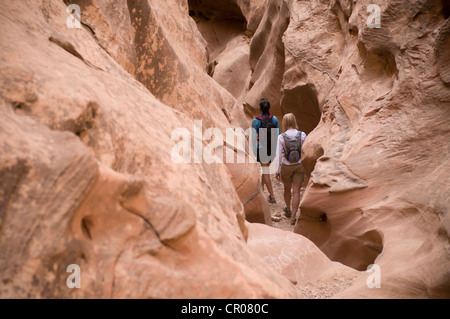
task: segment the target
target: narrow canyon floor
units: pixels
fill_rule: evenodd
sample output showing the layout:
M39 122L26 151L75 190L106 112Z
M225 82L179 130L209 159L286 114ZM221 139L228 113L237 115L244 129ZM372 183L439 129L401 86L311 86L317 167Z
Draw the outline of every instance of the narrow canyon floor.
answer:
M293 231L295 225L291 225L291 218L285 217L283 209L286 205L284 199L284 188L283 183L277 180L274 175L270 175L275 197L277 202L274 204L269 204L271 212L272 220L272 226L276 228L288 231ZM263 191L266 198L270 197L266 186ZM305 188L303 185L301 191L301 196L303 195ZM297 217L299 216L299 212L297 212Z
M345 271L333 271L317 280L309 282L305 284L296 284L296 288L300 291L305 298L310 299L328 299L333 297L351 287L357 279L369 275L365 272ZM291 225L291 219L284 216L283 208L285 207L284 194L284 188L283 183L277 180L274 175L271 175L271 180L276 200L276 204L269 204L270 206L272 219L272 227L286 231L294 232L294 225ZM267 199L269 193L265 186L263 192ZM302 197L305 190L305 186L302 186L301 191L301 195ZM297 213L297 217L300 215L300 209Z

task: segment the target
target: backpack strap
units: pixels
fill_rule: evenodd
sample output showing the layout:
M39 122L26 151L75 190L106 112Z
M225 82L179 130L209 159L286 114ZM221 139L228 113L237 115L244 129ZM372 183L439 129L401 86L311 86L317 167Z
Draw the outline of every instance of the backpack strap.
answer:
M297 150L301 149L302 143L301 139L302 133L303 132L299 131L298 132L296 136L296 140L298 141L297 147Z
M266 116L263 114L260 115L255 118L261 120L264 118L268 118L272 119L273 117L272 113L271 115L270 113L269 116Z
M299 130L295 137L296 139L297 140L298 140L301 145L301 138L302 132L300 131Z

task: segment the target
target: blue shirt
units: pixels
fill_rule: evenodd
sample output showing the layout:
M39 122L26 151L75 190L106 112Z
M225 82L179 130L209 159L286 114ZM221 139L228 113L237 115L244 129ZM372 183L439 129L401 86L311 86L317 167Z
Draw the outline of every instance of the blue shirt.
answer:
M256 130L252 133L256 133L256 134L252 134L252 142L254 154L258 153L257 152L257 148L259 149L262 147L257 139L257 135L258 133L259 135L259 130L261 127L261 122L258 118L254 118L252 122L252 129ZM278 129L277 135L279 135L280 131L280 127L278 119L274 116L271 117L273 121L276 125ZM266 114L260 114L259 117L267 117L270 115Z

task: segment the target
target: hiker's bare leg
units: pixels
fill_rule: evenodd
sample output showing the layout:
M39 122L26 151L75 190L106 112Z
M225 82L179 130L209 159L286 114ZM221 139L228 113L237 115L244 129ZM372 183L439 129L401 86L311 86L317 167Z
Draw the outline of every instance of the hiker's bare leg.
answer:
M270 178L270 175L268 174L263 174L263 177L264 183L267 187L269 193L271 197L274 197L274 193L272 185Z
M270 175L268 174L264 174L263 172L262 177L262 184L265 184L267 187L269 193L272 198L274 198L274 194L271 181L270 179ZM268 168L270 165L270 163L265 163L267 164L261 163L261 167L269 169ZM264 169L263 170L264 172Z
M301 185L303 184L298 184L294 183L293 186L293 190L292 209L292 218L295 219L299 207L300 201L300 193Z
M287 210L291 211L291 190L292 184L290 183L285 183L284 186L284 197L286 205Z

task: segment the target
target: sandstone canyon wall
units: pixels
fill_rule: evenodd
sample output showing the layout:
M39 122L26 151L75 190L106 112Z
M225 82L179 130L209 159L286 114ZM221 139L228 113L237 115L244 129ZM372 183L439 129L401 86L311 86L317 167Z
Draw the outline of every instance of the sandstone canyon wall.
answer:
M256 164L225 165L218 163L176 164L170 156L176 141L170 138L176 128L193 129L193 120L202 120L203 128L213 127L220 128L248 126L241 105L206 73L206 52L204 41L189 14L187 1L75 1L82 10L81 29L67 28L67 2L52 1L2 1L0 5L2 30L1 35L1 199L0 276L2 297L131 297L148 298L201 297L297 297L297 291L287 280L260 261L246 246L245 206L253 219L270 223L266 203L260 192ZM83 273L83 289L68 290L66 269L69 264L79 264ZM206 144L197 138L193 143Z
M448 5L441 0L379 0L381 28L367 27L369 1L201 0L133 0L5 1L0 2L0 284L0 297L67 298L306 298L302 285L341 276L354 276L355 282L336 292L336 297L450 297L449 186L450 87L449 83L450 25ZM188 128L191 151L210 143L194 136L195 121L202 120L201 132L213 127L225 132L227 128L247 128L262 96L270 99L277 117L292 111L308 136L303 149L303 162L310 179L301 204L301 214L293 234L271 228L270 208L260 188L258 166L250 161L246 150L226 142L216 145L215 153L245 154L245 163L174 163L172 151L182 137L172 135L177 128ZM375 262L382 271L382 288L369 290L363 270ZM76 263L82 268L83 289L67 289L67 265ZM81 8L81 28L69 28L67 5L76 4Z
M301 216L294 231L309 237L330 258L360 270L375 262L383 272L382 288L369 292L363 282L359 291L366 297L383 295L399 297L450 296L449 235L449 167L450 91L441 62L445 55L444 42L448 45L448 3L439 1L377 1L380 8L380 28L370 28L367 23L371 12L366 12L372 1L340 1L330 2L301 1L292 3L293 16L284 37L286 49L286 70L283 80L282 110L295 112L299 118L312 119L319 108L322 113L319 124L309 135L304 147L304 164L311 178L301 204Z

